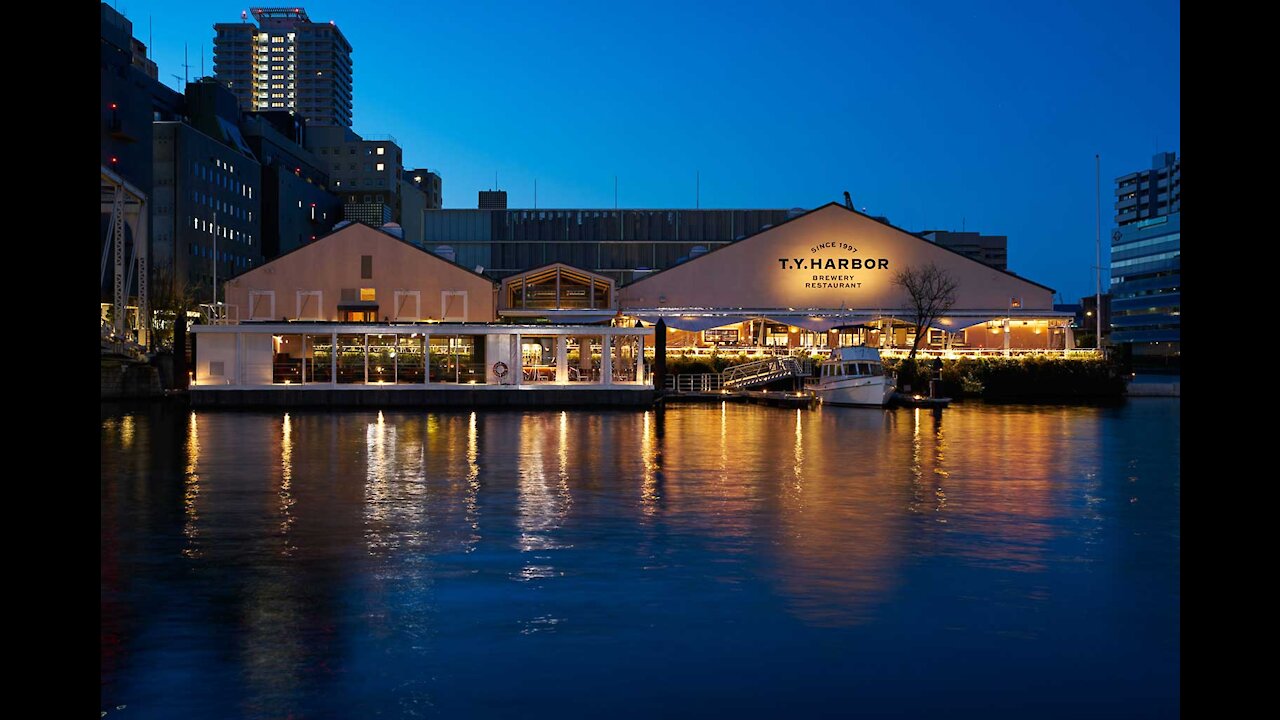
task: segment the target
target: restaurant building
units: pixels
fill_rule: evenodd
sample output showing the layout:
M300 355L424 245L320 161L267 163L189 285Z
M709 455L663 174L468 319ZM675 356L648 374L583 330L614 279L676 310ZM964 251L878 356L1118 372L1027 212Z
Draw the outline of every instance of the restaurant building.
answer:
M821 351L835 346L864 345L880 347L887 356L908 351L914 341L915 330L909 294L893 281L899 271L934 264L957 282L955 302L948 312L931 324L921 348L926 355L1041 353L1074 349L1069 313L1053 310L1053 289L983 263L844 206L831 203L726 246L621 287L618 291L620 312L647 324L662 319L670 331L668 349L689 352L732 352Z
M876 346L886 355L905 354L914 341L914 321L909 294L893 281L900 271L934 265L956 282L955 302L946 314L930 324L921 351L926 355L1070 353L1072 313L1053 309L1053 289L985 264L834 202L620 288L612 277L559 262L529 269L496 282L381 230L354 223L226 282L226 306L216 323L192 328L198 342L193 386L197 391L276 388L334 391L368 388L416 391L412 402L432 402L430 392L466 385L472 391L521 391L562 388L651 392L655 325L665 322L667 351L682 354L819 354L834 346Z
M550 268L534 279L557 281L567 305L582 304L585 310L529 312L527 307L497 324L499 287L492 281L383 231L353 223L226 282L226 302L215 323L195 326L196 360L192 379L193 397L206 404L258 404L279 402L284 396L263 397L262 390L288 391L291 404L335 404L363 397L351 390L379 390L379 404L494 405L567 404L639 405L651 398L653 386L643 351L653 354L653 328L611 324L615 310L587 307L597 301L606 306L614 302L611 282L587 284L591 297L583 292L582 276L571 269ZM543 285L530 282L528 299L546 305L560 302L535 291ZM558 390L557 394L530 395L529 391Z

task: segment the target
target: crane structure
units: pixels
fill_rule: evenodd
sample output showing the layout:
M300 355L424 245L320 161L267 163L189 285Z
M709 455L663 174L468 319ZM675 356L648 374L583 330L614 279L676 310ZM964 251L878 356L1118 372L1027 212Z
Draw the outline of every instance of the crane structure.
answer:
M148 294L149 252L148 223L149 206L147 196L108 167L101 166L101 214L111 216L102 252L100 283L105 282L109 258L114 269L112 333L115 338L126 338L126 305L132 289L133 277L137 276L137 306L138 312L137 343L144 348L150 344L150 319ZM126 225L132 234L132 256L127 265L125 261Z

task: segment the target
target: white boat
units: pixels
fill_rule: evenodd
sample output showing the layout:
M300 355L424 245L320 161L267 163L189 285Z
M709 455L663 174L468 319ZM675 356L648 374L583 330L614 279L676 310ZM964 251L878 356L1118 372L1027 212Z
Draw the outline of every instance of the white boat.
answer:
M834 349L828 359L822 361L818 381L808 386L822 403L835 405L886 406L895 391L895 382L893 376L885 373L878 348L861 346Z

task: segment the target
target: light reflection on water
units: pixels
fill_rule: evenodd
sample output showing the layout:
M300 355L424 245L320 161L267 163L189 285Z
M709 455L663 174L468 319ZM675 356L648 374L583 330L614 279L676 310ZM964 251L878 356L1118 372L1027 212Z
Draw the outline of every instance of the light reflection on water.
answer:
M1104 407L958 405L943 411L842 409L795 411L727 404L636 412L410 413L184 413L179 420L159 411L104 416L102 427L103 708L127 702L137 717L319 714L455 712L502 714L527 693L565 694L577 680L633 700L624 715L647 708L646 698L697 696L698 689L745 697L800 682L819 709L861 686L864 709L899 686L925 711L931 693L907 688L911 667L929 667L959 653L1009 665L1002 675L1065 673L1116 703L1122 684L1177 708L1178 405ZM646 693L622 681L629 671L658 668L684 675ZM991 682L948 664L929 676L939 699L948 683ZM1056 688L1031 675L1019 679L1024 692L1051 699ZM1100 637L1113 652L1085 667L1068 659L1093 652ZM735 714L765 713L767 706L743 702ZM1161 670L1127 678L1134 661ZM549 653L566 659L559 673L544 662ZM1144 607L1142 623L1134 623L1129 605ZM623 651L601 642L626 638Z

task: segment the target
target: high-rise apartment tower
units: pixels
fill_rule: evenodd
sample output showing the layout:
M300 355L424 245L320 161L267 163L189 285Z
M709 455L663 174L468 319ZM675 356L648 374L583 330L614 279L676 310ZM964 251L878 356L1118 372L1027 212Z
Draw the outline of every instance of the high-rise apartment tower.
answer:
M214 71L216 79L235 94L243 111L287 110L302 118L309 125L330 125L348 127L352 125L352 47L335 24L312 22L303 8L251 8L256 24L248 21L244 12L240 23L218 23L214 25Z

